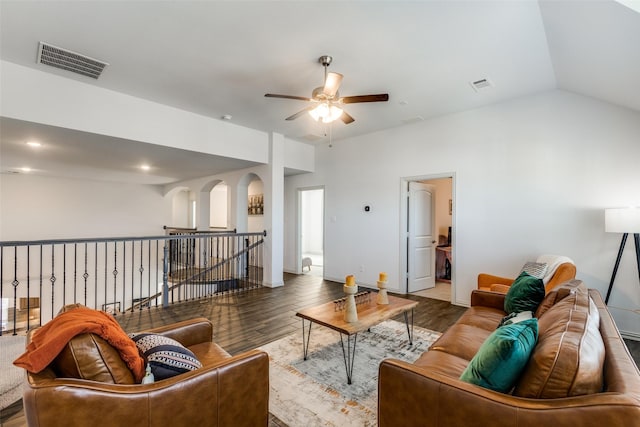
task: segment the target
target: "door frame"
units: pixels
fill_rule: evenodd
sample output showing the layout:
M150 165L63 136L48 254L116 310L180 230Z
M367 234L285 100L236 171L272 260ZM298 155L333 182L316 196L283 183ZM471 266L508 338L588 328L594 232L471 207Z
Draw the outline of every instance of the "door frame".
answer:
M322 236L323 258L323 279L324 275L326 260L325 246L326 238L326 223L325 219L326 201L326 192L324 184L319 186L302 187L296 188L296 241L295 246L296 260L295 264L296 274L302 274L302 237L301 233L302 217L302 192L306 191L323 190L322 198L323 202L322 215Z
M455 172L445 172L445 173L400 177L400 189L399 193L400 199L399 259L399 276L400 292L408 294L408 266L407 262L409 249L408 244L408 186L410 181L423 181L446 178L450 178L452 182L452 256L454 260L457 260L457 246L456 242L457 238L456 215L456 176ZM456 283L456 272L458 261L453 263L451 270L451 302L456 301L455 297Z

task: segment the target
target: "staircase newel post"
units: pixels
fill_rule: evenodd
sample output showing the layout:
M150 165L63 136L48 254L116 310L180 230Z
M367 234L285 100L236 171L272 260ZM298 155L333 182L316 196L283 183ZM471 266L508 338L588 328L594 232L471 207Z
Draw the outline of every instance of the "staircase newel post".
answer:
M166 240L163 249L163 284L162 301L162 305L165 309L169 305L168 300L168 294L169 290L168 283L169 256L169 247Z

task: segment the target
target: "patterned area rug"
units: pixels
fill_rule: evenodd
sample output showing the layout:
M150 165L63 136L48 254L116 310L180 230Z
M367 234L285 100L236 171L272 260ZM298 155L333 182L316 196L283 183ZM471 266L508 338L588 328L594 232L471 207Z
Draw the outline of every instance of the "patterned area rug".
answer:
M24 377L24 370L13 365L12 362L25 351L26 336L22 335L18 335L14 336L7 333L0 337L0 409L3 409L19 400L22 396L22 388Z
M389 320L358 334L352 384L348 385L339 333L318 325L313 325L310 342L308 359L303 361L302 331L261 347L270 355L270 412L291 427L328 426L377 426L377 384L379 363L387 357L413 362L439 337L440 333L414 326L414 345L409 345L405 323Z

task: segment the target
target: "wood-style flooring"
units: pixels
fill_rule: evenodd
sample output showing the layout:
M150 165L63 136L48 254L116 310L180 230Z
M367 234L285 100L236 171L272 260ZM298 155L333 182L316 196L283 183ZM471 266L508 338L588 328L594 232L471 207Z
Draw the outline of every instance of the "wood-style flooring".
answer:
M285 274L284 280L285 285L278 288L258 288L239 294L230 294L178 304L165 309L154 308L121 315L116 318L127 332L139 331L197 317L206 317L214 323L214 340L233 355L261 346L290 334L301 331L300 319L294 315L299 309L324 303L343 296L342 284L323 280L318 276ZM461 316L466 308L452 305L448 302L410 295L406 297L420 302L414 311L414 324L428 329L443 332ZM26 422L20 401L1 412L0 419L2 427L25 427ZM637 363L640 361L640 343L627 342ZM274 427L287 427L279 420L271 416L269 426ZM399 315L396 320L403 321L403 316Z

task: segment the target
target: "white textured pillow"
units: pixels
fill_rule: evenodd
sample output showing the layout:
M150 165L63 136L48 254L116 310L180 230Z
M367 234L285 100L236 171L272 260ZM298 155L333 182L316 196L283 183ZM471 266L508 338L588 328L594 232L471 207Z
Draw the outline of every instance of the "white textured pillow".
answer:
M548 263L530 262L526 262L523 267L520 273L525 272L531 276L540 279L544 278L548 268Z

